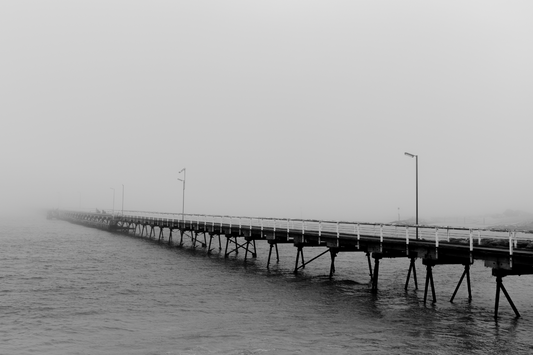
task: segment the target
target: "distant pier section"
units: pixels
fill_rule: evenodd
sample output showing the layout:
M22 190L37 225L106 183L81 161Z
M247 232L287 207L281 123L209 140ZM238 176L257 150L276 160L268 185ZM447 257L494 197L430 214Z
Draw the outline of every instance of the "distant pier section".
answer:
M433 280L433 267L440 265L457 265L462 267L457 285L450 299L452 303L465 278L468 295L468 301L472 300L470 277L470 267L475 260L482 260L496 278L496 290L494 316L498 317L500 293L503 293L516 316L521 316L504 286L502 279L507 276L533 274L533 232L521 231L460 228L456 227L352 222L206 215L175 215L160 213L140 212L115 215L104 213L54 210L48 212L48 217L60 219L92 227L151 238L183 245L184 239L190 239L192 246L205 248L207 253L211 253L216 246L220 250L224 249L225 257L243 250L245 263L248 257L257 257L256 242L264 241L269 244L267 267L271 264L274 252L279 263L278 244L292 244L296 249L294 273L323 255L329 255L331 260L329 274L333 278L335 271L335 259L340 252L360 252L365 254L368 261L371 290L377 293L380 261L389 258L406 258L406 275L405 290L409 287L411 280L418 289L415 260L420 258L426 269L424 292L424 303L431 291L431 301L436 303L436 293ZM304 248L323 247L323 252L310 260L304 260Z

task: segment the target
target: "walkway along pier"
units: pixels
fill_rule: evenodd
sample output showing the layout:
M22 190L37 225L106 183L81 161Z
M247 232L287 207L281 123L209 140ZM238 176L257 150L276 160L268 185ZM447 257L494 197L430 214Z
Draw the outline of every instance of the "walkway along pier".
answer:
M411 275L415 288L418 288L415 261L419 257L426 268L424 302L427 302L428 293L431 289L432 302L436 302L436 293L433 280L433 267L440 265L462 265L462 274L450 300L452 303L465 277L469 301L471 301L470 266L476 260L483 260L485 266L492 269L492 275L496 277L496 290L494 316L498 317L500 293L503 293L518 318L520 314L504 286L502 279L507 276L533 274L533 232L526 231L456 228L448 227L310 220L202 215L175 215L144 212L124 215L70 211L49 211L49 218L56 218L92 227L164 240L166 234L169 243L173 243L174 236L179 237L179 245L183 245L183 238L190 238L193 247L201 246L210 254L216 244L226 257L244 250L244 262L249 257L257 257L256 241L265 241L269 244L268 267L275 252L279 262L278 244L293 244L296 248L294 273L323 255L330 254L330 278L335 274L335 259L339 252L363 252L367 256L372 291L376 292L378 288L380 262L385 258L405 258L407 271L405 290L409 287ZM304 260L305 247L323 247L324 251L311 260Z

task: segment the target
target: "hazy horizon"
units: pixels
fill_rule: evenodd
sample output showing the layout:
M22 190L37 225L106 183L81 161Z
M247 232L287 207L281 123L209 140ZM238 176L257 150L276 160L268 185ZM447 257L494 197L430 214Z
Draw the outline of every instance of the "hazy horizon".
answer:
M372 221L392 221L415 216L415 160L403 154L407 152L419 155L419 218L500 213L508 209L533 212L531 151L533 79L533 3L526 1L401 1L358 2L284 1L255 2L229 1L46 1L4 2L0 4L1 66L0 70L2 183L0 187L0 213L39 208L112 210L115 188L115 210L122 209L122 184L125 210L182 212L182 168L186 168L185 213Z

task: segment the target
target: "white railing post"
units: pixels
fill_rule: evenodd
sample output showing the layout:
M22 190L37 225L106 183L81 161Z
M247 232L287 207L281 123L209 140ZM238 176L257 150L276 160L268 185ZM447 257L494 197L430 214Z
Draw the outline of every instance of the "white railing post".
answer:
M478 245L481 245L481 233L479 229L478 232Z
M384 225L380 224L380 243L383 243L383 226Z
M438 228L435 228L435 240L436 248L440 247L439 246L438 230Z
M509 253L511 257L513 254L513 232L510 231L509 234Z
M406 245L409 245L409 226L406 226Z
M473 251L473 233L471 228L469 231L469 241L470 251Z
M359 242L360 238L360 226L358 222L357 227L357 239Z

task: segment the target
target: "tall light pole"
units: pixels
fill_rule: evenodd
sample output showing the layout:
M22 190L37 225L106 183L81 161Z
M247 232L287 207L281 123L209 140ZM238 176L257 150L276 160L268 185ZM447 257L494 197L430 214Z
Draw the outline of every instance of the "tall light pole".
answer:
M185 194L185 190L186 172L186 168L184 168L178 172L181 173L183 172L183 179L178 178L179 181L182 181L183 185L182 205L182 222L184 219L184 208Z
M115 198L115 189L113 188L109 188L113 190L113 204L112 213L114 216L114 212Z
M413 154L406 152L405 151L405 155L415 159L416 163L416 226L417 224L416 231L416 239L419 239L418 228L418 155Z
M124 184L122 184L122 216L124 216Z

